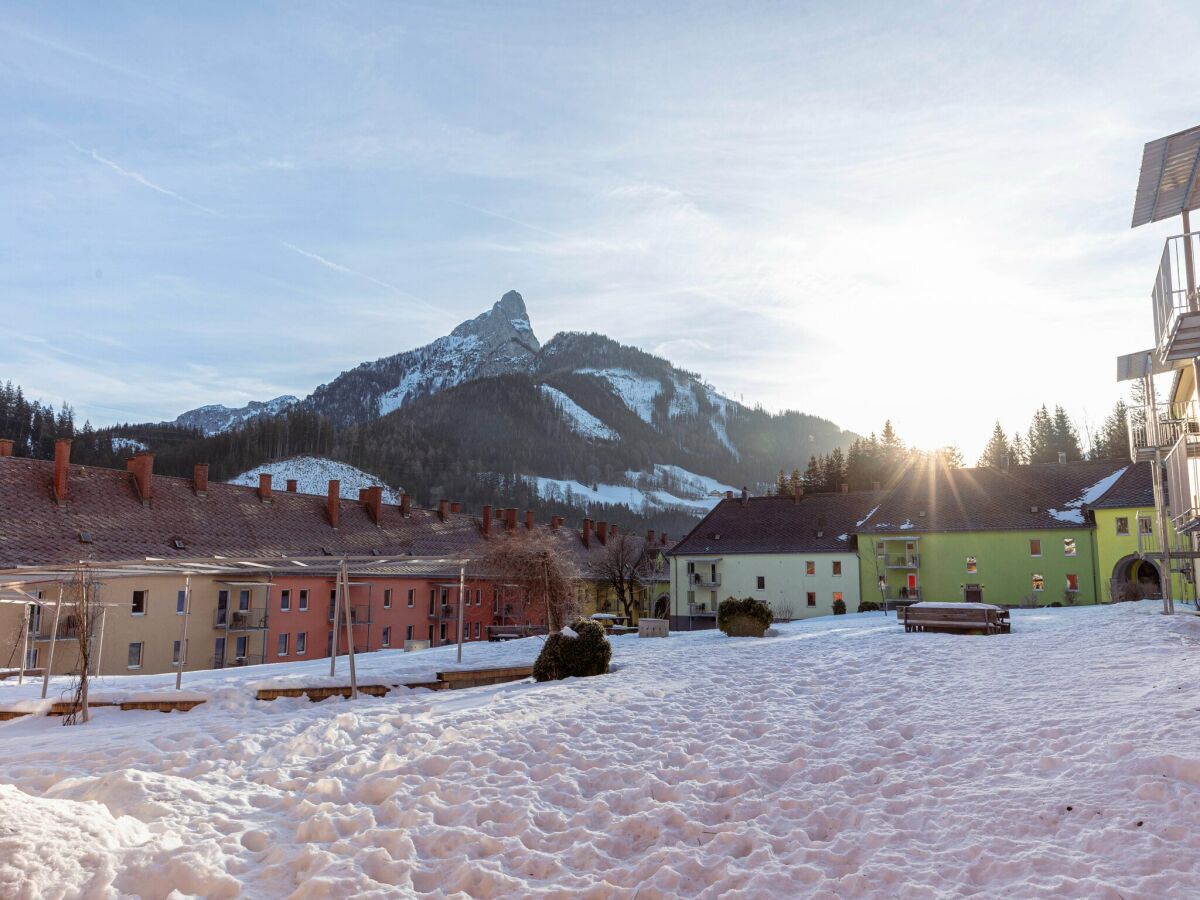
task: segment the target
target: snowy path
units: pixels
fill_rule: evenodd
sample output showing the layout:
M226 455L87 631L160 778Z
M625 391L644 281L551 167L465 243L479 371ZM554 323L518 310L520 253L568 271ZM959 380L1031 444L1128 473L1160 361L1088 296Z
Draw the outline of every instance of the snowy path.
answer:
M1154 616L1153 605L1014 613L1014 635L992 638L905 634L892 618L854 615L797 622L762 642L704 633L659 640L617 639L612 676L550 685L507 685L452 694L408 693L380 700L255 703L223 673L190 680L213 691L211 702L186 715L101 711L87 728L66 729L47 719L0 724L0 897L200 894L216 897L313 897L402 894L593 897L714 896L733 889L760 896L927 897L935 894L1032 897L1195 897L1200 866L1200 618ZM532 655L535 642L469 647L478 664ZM367 662L367 667L430 667L434 652Z

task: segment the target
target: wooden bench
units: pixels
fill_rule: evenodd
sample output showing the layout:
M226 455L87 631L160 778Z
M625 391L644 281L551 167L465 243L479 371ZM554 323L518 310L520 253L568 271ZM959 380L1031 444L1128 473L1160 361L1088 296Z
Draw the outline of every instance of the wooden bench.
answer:
M1006 629L1001 616L1007 621L1007 611L991 605L976 603L954 603L920 602L896 610L907 632L937 632L991 634L1005 633L1011 630L1010 622Z
M437 678L450 690L491 685L522 680L532 676L532 666L518 666L468 670L437 672Z

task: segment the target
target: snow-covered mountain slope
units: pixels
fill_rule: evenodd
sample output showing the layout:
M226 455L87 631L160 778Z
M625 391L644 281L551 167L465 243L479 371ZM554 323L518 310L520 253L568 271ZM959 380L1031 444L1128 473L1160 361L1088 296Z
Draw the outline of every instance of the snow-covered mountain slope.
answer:
M576 432L586 437L603 440L618 440L620 435L582 407L562 391L543 383L539 388L566 416Z
M707 477L670 465L655 465L651 472L626 472L621 483L598 483L590 485L571 479L558 479L534 476L529 479L531 483L535 483L540 497L546 501L571 502L586 506L594 504L623 505L642 515L649 515L659 511L680 511L702 515L716 505L724 494L734 488Z
M199 429L204 435L211 435L227 431L248 420L265 415L278 415L295 406L299 401L295 396L283 395L265 402L253 401L240 408L232 408L219 404L203 406L183 413L174 420L174 424Z
M386 486L382 480L346 463L322 457L297 456L264 465L240 474L228 481L232 484L258 486L260 474L268 473L272 475L272 490L284 491L287 479L297 479L297 492L325 496L328 490L328 480L340 479L340 493L343 498L356 499L360 489L383 484L383 502L390 504L399 504L401 488Z

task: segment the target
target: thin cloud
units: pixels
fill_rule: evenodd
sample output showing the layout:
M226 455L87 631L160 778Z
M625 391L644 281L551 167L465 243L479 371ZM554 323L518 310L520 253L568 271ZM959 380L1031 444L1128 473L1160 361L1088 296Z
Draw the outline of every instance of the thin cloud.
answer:
M289 242L280 240L280 245L298 254L314 261L331 270L367 281L385 289L423 304L431 309L436 309L431 304L392 284L336 262L316 253L304 249Z
M219 212L195 202L173 191L151 181L138 172L126 169L115 162L102 156L95 149L87 150L72 140L70 144L76 151L110 168L125 177L135 181L152 190L214 217L221 217Z

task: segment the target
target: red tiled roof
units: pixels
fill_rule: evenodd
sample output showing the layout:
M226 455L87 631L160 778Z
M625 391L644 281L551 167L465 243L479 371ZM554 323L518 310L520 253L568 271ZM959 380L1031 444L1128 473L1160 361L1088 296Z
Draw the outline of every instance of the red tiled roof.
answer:
M740 498L722 501L671 551L673 555L731 553L851 552L850 535L856 531L858 523L886 496L879 492L854 492L804 495L798 503L788 496L749 497L744 503Z

